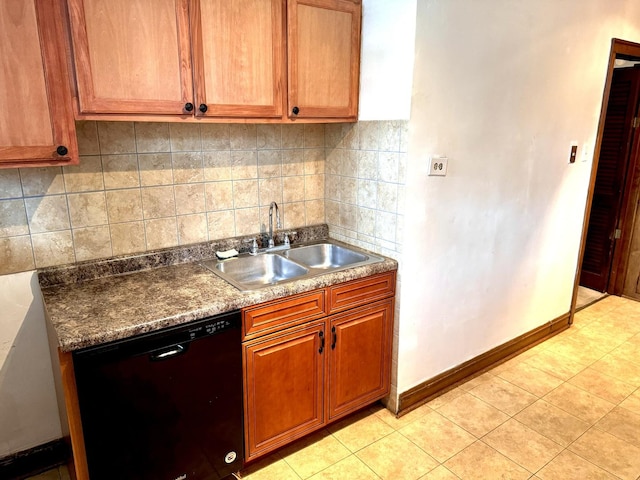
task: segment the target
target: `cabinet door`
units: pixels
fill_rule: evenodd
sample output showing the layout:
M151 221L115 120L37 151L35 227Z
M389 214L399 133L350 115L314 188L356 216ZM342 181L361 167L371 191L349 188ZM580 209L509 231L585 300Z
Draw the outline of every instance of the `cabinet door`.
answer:
M218 116L267 117L281 117L283 110L284 51L284 15L283 0L199 0L194 2L191 14L194 71L197 110L195 115Z
M291 118L336 118L355 119L357 115L359 75L361 7L360 1L342 0L288 0L288 113Z
M393 317L393 299L388 299L369 306L352 310L346 313L331 317L330 330L327 340L330 344L329 377L329 420L344 415L383 397L389 392L390 382Z
M65 54L63 22L64 14L60 3L47 0L3 0L0 5L0 96L0 167L39 166L62 164L74 164L78 162L77 144Z
M68 0L71 25L80 113L142 114L186 114L185 104L193 102L189 35L188 0Z
M245 370L245 431L246 459L251 460L306 434L323 424L323 388L325 351L324 344L324 320L306 326L293 328L282 334L273 335L245 344L243 351L243 358Z

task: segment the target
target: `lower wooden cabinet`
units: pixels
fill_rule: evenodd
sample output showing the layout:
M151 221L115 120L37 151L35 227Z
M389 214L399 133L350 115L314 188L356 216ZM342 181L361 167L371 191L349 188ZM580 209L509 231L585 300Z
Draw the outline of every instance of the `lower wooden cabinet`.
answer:
M243 359L245 370L245 457L247 461L254 460L339 418L382 398L389 393L393 323L394 298L383 300L248 341L243 344Z
M323 393L324 369L324 320L304 326L292 328L281 334L274 334L246 344L243 349L243 359L245 366L245 458L248 460L274 449L304 435L324 424Z
M363 307L347 313L330 317L331 336L331 345L329 351L329 421L351 412L386 395L389 391L393 318L393 300L389 299L369 307Z

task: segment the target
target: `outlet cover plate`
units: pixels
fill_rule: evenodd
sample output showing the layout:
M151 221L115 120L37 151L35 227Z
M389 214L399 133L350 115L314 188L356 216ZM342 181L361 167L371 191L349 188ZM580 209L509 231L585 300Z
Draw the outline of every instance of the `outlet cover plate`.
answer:
M434 156L430 158L429 176L446 176L448 164L448 159L449 158L445 157Z

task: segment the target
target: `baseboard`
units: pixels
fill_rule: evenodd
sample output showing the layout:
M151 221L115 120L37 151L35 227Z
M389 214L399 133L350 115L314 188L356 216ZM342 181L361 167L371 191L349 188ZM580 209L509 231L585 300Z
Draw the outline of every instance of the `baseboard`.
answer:
M398 398L398 416L403 415L456 386L464 381L485 371L536 345L568 328L569 324L570 313L566 313L546 324L517 337L480 355L436 376L409 390L400 394Z
M21 452L16 453L0 459L0 479L13 480L21 480L66 463L69 457L69 450L62 438Z

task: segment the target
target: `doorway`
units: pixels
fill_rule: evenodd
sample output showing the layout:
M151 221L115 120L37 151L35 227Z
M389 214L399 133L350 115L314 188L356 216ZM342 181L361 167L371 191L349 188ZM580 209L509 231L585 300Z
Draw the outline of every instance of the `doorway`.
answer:
M613 39L612 46L593 164L583 232L579 266L572 305L574 309L579 286L587 287L598 292L634 296L624 291L630 289L629 285L638 286L637 298L640 299L640 211L637 207L640 196L640 162L639 158L640 130L640 44ZM635 283L629 278L635 276Z

